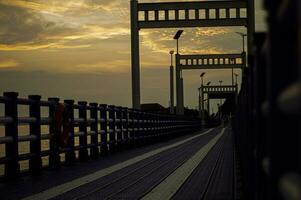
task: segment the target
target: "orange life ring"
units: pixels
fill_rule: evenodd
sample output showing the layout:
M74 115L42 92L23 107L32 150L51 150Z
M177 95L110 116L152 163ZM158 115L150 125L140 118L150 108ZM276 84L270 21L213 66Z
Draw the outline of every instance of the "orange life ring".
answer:
M61 147L65 147L67 146L69 142L70 130L70 123L69 121L70 117L66 108L64 104L63 103L59 103L56 109L55 114L55 122L56 132L58 135L58 142Z

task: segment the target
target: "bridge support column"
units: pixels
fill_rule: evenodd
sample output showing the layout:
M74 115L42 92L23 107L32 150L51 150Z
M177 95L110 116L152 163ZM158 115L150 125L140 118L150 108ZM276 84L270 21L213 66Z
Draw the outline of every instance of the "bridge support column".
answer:
M174 72L174 67L172 66L170 66L170 114L174 114L174 74L173 76Z
M131 0L131 50L132 78L132 105L134 109L140 109L140 69L139 50L139 38L138 17L138 1L136 0Z
M180 113L183 114L184 114L184 87L183 78L181 75L180 82L180 95L181 99L180 104ZM182 75L182 70L181 73Z
M179 54L176 54L176 88L177 104L177 109L176 107L177 114L183 114L182 103L182 88L181 90L182 86L181 71L179 60Z
M205 112L204 108L205 110L204 106L205 108L204 103L204 99L203 84L201 87L201 115L202 113L201 117L202 123L201 121L202 125L202 128L205 128Z
M177 114L182 114L180 113L181 97L180 95L181 91L181 74L180 74L181 72L179 60L179 54L176 54L176 87L177 103Z

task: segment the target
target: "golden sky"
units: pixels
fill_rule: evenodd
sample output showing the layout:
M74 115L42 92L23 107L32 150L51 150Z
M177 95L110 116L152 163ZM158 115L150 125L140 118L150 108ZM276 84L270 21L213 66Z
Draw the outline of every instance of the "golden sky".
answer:
M0 0L0 91L18 91L22 97L32 94L42 94L44 98L51 96L57 96L63 98L73 98L77 100L86 100L127 106L131 106L130 57L129 0ZM140 30L141 62L141 86L142 102L158 102L167 107L168 102L169 80L169 51L175 47L175 41L172 39L176 29L159 30ZM245 28L206 28L184 29L185 30L180 42L181 53L241 53L241 38L233 32L237 31L246 32ZM193 107L197 106L197 94L196 89L199 85L199 74L202 72L192 71L184 73L185 85L185 100L188 106ZM226 70L207 70L206 79L216 83L220 80L230 83L230 72ZM264 12L259 8L261 3L257 0L256 23L256 30L265 30L264 19ZM140 2L157 2L150 0Z

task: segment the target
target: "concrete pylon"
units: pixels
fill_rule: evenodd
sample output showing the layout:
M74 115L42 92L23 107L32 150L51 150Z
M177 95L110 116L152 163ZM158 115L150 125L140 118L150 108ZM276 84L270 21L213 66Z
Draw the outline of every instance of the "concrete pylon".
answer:
M138 1L136 0L131 0L131 47L131 51L132 79L132 105L134 109L140 109L140 69L139 48L139 38L138 17Z
M180 56L179 54L176 54L176 101L177 99L176 105L177 103L176 109L176 113L179 114L184 114L183 101L183 78L182 80L181 75L180 58L179 60Z

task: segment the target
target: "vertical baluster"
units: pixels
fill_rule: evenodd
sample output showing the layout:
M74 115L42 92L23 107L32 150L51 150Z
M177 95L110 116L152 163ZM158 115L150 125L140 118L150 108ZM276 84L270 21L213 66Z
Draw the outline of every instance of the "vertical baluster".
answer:
M50 169L56 169L60 168L60 160L58 138L59 135L61 130L61 127L57 127L55 115L56 109L58 105L59 101L59 98L48 98L48 102L49 101L52 103L49 108L49 117L51 120L50 124L49 125L49 131L52 136L51 135L50 142L50 148L49 165Z
M144 13L145 17L144 15L145 21L149 21L149 11L144 11Z
M133 109L129 109L129 119L131 122L130 121L130 125L129 127L131 128L130 135L130 139L129 137L130 141L130 145L133 146L134 146L135 140L135 129L134 131L135 127L135 120L134 122L135 118L134 111Z
M5 136L10 137L12 138L12 142L8 143L6 143L5 148L6 158L10 158L8 159L10 160L5 163L5 177L8 179L16 179L19 175L20 170L20 166L18 160L18 116L17 101L18 93L12 92L4 92L4 96L10 99L5 103L5 117L9 117L12 118L12 122L7 124L5 124Z
M143 129L143 136L142 134L144 144L146 144L148 140L148 132L149 134L148 129L148 113L144 112L143 115L144 120L143 127L144 131Z
M98 104L96 103L90 103L89 105L91 106L90 113L90 119L94 119L96 121L92 122L91 121L90 127L91 133L94 132L91 135L91 144L93 145L90 149L90 157L93 159L95 159L99 157L98 139L99 134L98 129Z
M134 109L134 129L135 133L134 131L135 139L135 146L138 146L139 145L140 133L140 118L139 111Z
M64 102L65 106L65 110L67 119L66 118L68 125L68 129L69 135L67 145L67 151L65 154L65 159L66 165L74 165L76 157L75 155L74 146L74 106L74 100L65 100Z
M30 159L29 162L29 169L32 174L40 174L42 170L42 166L41 153L41 113L40 104L41 96L37 95L30 95L28 98L34 102L30 105L29 111L30 113L30 117L36 118L36 122L30 124L30 135L32 135L36 137L36 139L32 141L30 141L30 153L34 153L36 155Z
M216 8L215 11L215 18L218 19L220 18L220 15L219 8Z
M175 10L175 19L176 21L179 20L179 10Z
M87 107L87 102L83 101L79 101L81 102L78 102L79 108L79 118L83 119L84 121L79 123L79 130L82 135L79 136L80 149L79 152L79 161L82 162L86 162L88 159L87 141Z
M185 20L189 20L190 18L189 14L189 10L187 9L185 9Z
M210 17L209 13L209 9L205 9L205 19L209 19Z
M122 120L123 118L122 107L117 107L116 110L116 118L118 119L118 123L116 123L117 133L117 150L120 151L123 149L123 142L122 135L123 133L122 122L123 124Z
M226 19L229 19L230 17L230 9L228 8L226 8Z
M155 12L155 21L159 21L159 11L157 10L153 11Z
M166 10L164 11L165 15L165 20L169 20L169 10Z
M195 19L198 20L199 20L199 9L195 9Z
M101 136L101 155L105 156L106 155L108 154L108 142L107 144L108 138L108 131L107 124L108 126L107 111L107 105L105 104L101 104L100 106L99 104L100 112L100 118L101 124L100 122Z
M129 123L128 108L123 108L123 120L126 120L123 123L123 131L124 147L127 148L128 148L129 142Z
M240 18L240 8L236 8L236 18Z
M115 110L115 106L111 105L109 107L108 105L109 111L109 149L110 153L115 153L116 151L116 123Z

